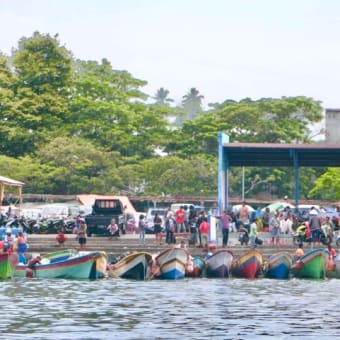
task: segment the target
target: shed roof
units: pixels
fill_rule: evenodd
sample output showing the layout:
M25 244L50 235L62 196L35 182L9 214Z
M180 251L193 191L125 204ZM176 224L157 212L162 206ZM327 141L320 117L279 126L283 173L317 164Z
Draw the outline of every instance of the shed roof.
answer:
M14 180L3 176L0 176L0 183L8 186L20 186L20 187L24 185L24 183L19 181Z
M340 167L340 144L301 144L267 143L223 143L223 152L228 167L235 166L254 166L277 167L290 167L294 166L294 157L297 157L298 161L298 166L307 167Z

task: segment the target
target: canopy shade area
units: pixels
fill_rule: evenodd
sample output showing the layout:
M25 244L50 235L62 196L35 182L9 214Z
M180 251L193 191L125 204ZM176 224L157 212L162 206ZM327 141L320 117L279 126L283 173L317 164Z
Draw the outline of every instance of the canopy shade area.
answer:
M17 187L18 189L18 193L20 205L21 205L22 201L22 188L24 184L23 182L17 181L6 177L0 176L0 206L1 208L4 197L5 189L6 186L13 187Z
M218 134L219 151L218 170L218 200L220 209L224 209L229 206L228 191L228 169L231 167L293 167L295 180L295 206L299 205L299 167L340 167L340 144L296 144L274 143L229 143L229 137L222 133Z
M223 147L224 158L226 162L227 166L244 166L267 167L294 167L294 161L297 160L300 167L340 167L340 144L290 144L268 143L225 143Z

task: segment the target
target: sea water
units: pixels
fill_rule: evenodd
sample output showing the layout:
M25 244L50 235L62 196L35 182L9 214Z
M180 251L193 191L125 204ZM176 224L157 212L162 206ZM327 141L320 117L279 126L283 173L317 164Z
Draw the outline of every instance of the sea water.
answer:
M262 339L275 337L277 339L334 339L340 335L340 302L337 295L340 289L340 280L301 280L297 279L281 280L258 279L254 280L236 279L205 279L201 278L172 281L132 281L120 279L106 279L95 281L20 279L0 281L0 339L176 339Z

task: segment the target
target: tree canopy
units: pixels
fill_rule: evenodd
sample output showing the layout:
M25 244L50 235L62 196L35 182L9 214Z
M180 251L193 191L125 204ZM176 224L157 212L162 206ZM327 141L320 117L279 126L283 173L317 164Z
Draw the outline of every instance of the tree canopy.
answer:
M80 192L95 193L124 192L136 194L165 195L179 194L184 195L204 194L215 195L217 191L217 133L221 131L227 134L232 142L310 143L310 127L322 119L322 107L319 101L304 96L257 99L245 98L239 101L228 99L221 103L210 103L208 110L203 109L202 101L204 97L194 86L184 95L181 103L175 107L169 91L161 86L153 97L149 97L143 89L148 82L136 78L127 71L116 70L105 57L101 61L79 60L60 43L58 36L34 32L32 36L21 38L10 57L0 53L0 150L2 161L0 168L2 175L9 176L15 173L18 180L28 183L28 190L33 193L75 194ZM293 175L291 169L266 169L248 168L246 172L246 190L248 197L263 192L279 195L291 190ZM306 197L321 197L325 194L331 198L339 197L340 188L334 179L338 173L332 169L310 169L305 170L301 180L302 194ZM230 169L231 194L239 194L241 176L239 169ZM335 185L331 190L325 190L331 179ZM177 118L172 124L171 117Z

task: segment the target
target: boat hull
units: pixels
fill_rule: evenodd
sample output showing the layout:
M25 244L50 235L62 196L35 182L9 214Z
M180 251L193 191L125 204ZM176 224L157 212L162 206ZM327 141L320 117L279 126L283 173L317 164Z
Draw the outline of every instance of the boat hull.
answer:
M292 255L286 252L279 252L274 254L269 258L267 267L265 271L265 277L267 278L280 279L288 279L289 277L292 264Z
M173 280L182 279L185 277L185 273L189 258L189 254L186 250L182 248L178 248L174 247L175 248L169 248L161 252L155 259L160 269L160 273L159 279L166 279Z
M326 268L327 264L328 254L326 250L322 248L318 248L309 251L299 259L299 261L295 263L292 267L292 273L294 277L298 278L317 279L321 279L325 278L326 274Z
M86 255L79 255L58 261L55 260L52 262L44 264L36 264L32 270L28 265L18 264L15 271L14 275L18 277L29 277L40 278L53 279L57 278L70 279L89 279L94 264L99 254L94 252Z
M128 255L113 265L111 265L108 274L109 277L114 278L121 278L137 280L145 280L147 277L147 273L149 264L152 258L152 254L145 252L136 252Z
M236 277L251 279L253 279L261 273L263 264L263 255L257 249L252 249L241 255L233 263L232 274Z
M97 256L92 268L90 276L90 279L98 279L103 278L107 276L107 272L108 258L107 253L104 251L99 251L95 253L99 256ZM85 251L80 251L79 253L80 255L84 255L91 254L91 252Z
M226 250L219 250L211 256L206 260L206 273L207 277L209 277L222 278L229 277L231 273L231 268L233 260L233 255L230 251Z

